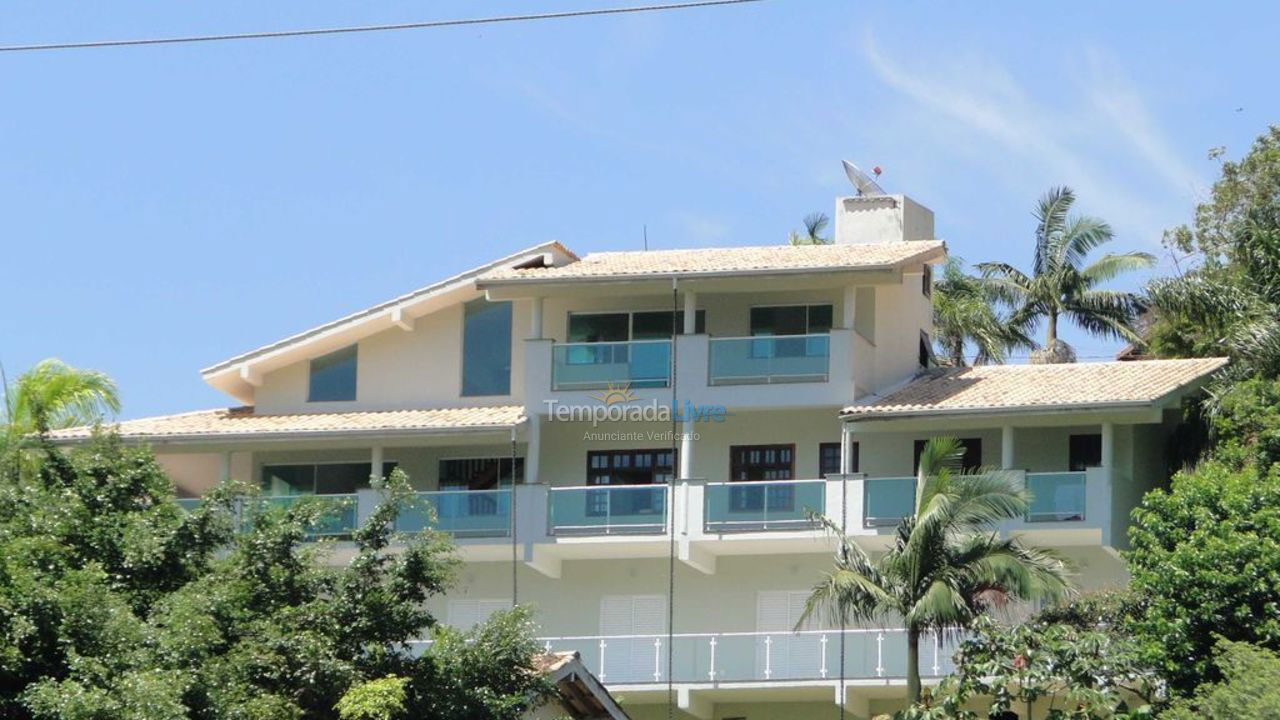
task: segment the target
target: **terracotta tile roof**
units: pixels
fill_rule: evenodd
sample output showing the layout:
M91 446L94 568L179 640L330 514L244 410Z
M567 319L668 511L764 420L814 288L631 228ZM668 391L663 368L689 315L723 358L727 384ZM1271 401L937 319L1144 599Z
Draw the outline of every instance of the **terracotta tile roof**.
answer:
M514 406L286 414L258 415L251 406L201 411L124 421L115 424L114 428L126 439L172 439L255 438L273 436L299 436L353 433L357 434L435 432L507 428L525 421L524 407ZM50 436L55 440L73 441L89 437L93 431L89 426L54 431Z
M589 253L579 261L556 267L494 269L479 277L477 283L481 286L506 282L626 278L653 276L746 274L751 273L821 272L898 266L914 262L941 260L945 250L944 242L934 240L834 245L802 246L785 245L748 247Z
M536 671L542 674L548 674L556 671L574 660L578 659L578 653L575 651L562 651L560 652L548 652L535 655L533 659L533 666Z
M1003 365L931 370L904 386L883 396L844 408L841 414L848 418L892 417L987 411L1063 408L1099 408L1118 405L1146 405L1209 375L1226 364L1227 358L1196 359L1042 365Z

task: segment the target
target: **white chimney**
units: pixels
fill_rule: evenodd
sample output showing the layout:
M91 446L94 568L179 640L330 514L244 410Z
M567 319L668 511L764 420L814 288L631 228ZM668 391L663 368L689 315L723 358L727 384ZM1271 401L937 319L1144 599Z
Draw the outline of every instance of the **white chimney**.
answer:
M838 244L869 243L934 239L934 216L931 210L903 195L866 195L862 196L840 197L836 199L834 241Z

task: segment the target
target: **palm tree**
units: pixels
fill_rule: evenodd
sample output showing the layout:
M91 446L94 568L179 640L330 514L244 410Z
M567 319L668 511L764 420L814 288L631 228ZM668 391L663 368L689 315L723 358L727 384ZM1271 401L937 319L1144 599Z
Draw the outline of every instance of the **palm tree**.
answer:
M1026 547L1013 538L1001 538L996 529L999 522L1024 517L1029 505L1028 493L1011 473L989 470L966 472L959 469L964 447L954 438L935 438L926 443L920 458L916 483L914 512L898 525L891 548L875 560L827 519L822 522L840 538L834 568L815 585L800 620L801 625L816 613L840 627L855 622L903 622L907 633L907 688L912 703L921 700L919 657L921 635L929 631L946 634L963 630L982 614L1012 601L1058 600L1070 591L1065 563L1051 551Z
M1139 296L1130 292L1099 289L1099 285L1127 272L1150 267L1156 262L1154 256L1146 252L1110 253L1082 268L1089 251L1113 240L1113 230L1099 218L1069 214L1076 197L1069 187L1054 187L1040 199L1035 216L1037 220L1033 272L1030 277L1006 263L982 263L978 267L1002 299L1014 308L1010 324L1027 331L1045 318L1046 330L1044 348L1033 355L1032 362L1074 362L1074 351L1058 337L1058 318L1066 317L1090 334L1134 342L1140 340L1132 326L1142 307Z
M42 361L20 376L12 386L0 379L4 393L4 403L0 420L7 441L12 442L31 433L43 433L52 429L91 424L100 421L107 413L119 413L120 403L115 383L102 372L74 368L57 359L51 358Z
M963 269L963 259L952 257L946 262L941 276L933 285L932 298L934 318L934 338L944 358L954 367L966 366L965 351L967 346L975 349L974 364L1004 363L1007 352L1015 349L1033 347L1033 343L1025 333L1002 316L997 307L999 296L992 286L981 279L966 274Z
M820 234L829 224L829 217L822 213L812 213L803 217L804 230L803 234L792 231L789 235L788 240L790 245L825 245L831 243L831 239Z

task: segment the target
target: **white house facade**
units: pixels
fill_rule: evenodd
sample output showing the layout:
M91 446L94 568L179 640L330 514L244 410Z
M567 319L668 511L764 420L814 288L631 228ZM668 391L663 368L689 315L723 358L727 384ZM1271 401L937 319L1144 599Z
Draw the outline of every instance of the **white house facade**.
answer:
M228 479L252 482L275 504L318 493L347 500L348 509L316 530L335 539L334 561L344 560L344 537L379 501L369 477L401 468L419 493L421 510L400 516L400 529L410 533L430 526L454 534L465 562L456 588L432 605L441 621L466 627L515 602L533 607L548 652L573 652L635 719L666 717L670 688L680 717L708 720L818 717L842 703L850 717L865 718L901 707L905 693L905 637L893 624L838 630L818 625L795 631L804 596L831 562L832 539L812 524L809 512L825 514L875 553L912 502L912 474L921 442L948 434L964 441L967 464L1008 468L1023 478L1035 497L1029 516L1000 530L1058 550L1074 562L1080 587L1098 588L1124 582L1121 560L1129 514L1144 492L1166 480L1165 445L1181 419L1180 406L1224 361L1192 360L946 369L931 366L931 267L946 258L928 210L901 195L838 199L834 244L575 254L557 242L541 245L207 368L202 377L236 402L234 407L119 423L122 438L151 445L189 503ZM931 678L950 671L950 646L928 641L921 666ZM75 443L88 431L74 428L55 437Z

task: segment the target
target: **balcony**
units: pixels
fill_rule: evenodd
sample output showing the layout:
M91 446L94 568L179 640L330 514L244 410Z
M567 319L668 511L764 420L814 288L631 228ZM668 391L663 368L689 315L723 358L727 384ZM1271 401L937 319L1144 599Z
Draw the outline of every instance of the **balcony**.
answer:
M647 341L555 344L552 349L552 390L576 390L599 389L615 386L628 385L633 388L658 388L670 386L671 340L645 340Z
M304 502L321 504L325 509L324 514L308 529L310 537L318 539L350 536L358 526L357 517L358 496L354 494L326 494L318 495L258 496L239 499L237 511L242 529L247 528L256 515L277 510L285 510Z
M1032 501L1026 520L1032 523L1041 522L1082 521L1086 519L1086 471L1071 472L1026 473L1026 486L1032 495Z
M905 677L907 664L906 633L901 629L853 629L762 632L683 633L674 634L672 680L678 684L729 685L736 683L756 683L836 680L841 666L841 638L843 634L845 678L853 681ZM639 635L551 637L539 638L548 651L578 651L583 662L600 680L612 686L665 684L668 680L667 635ZM937 677L952 672L955 642L945 642L935 636L926 636L921 643L921 673L927 677Z
M667 528L668 488L664 485L642 485L616 486L567 487L551 488L548 497L548 533L553 536L638 535L664 534Z
M892 527L914 512L916 477L867 478L863 482L863 526L867 528Z
M811 514L823 514L826 509L826 480L805 480L800 481L716 483L705 485L703 529L707 533L734 533L813 529L817 524L809 518Z
M415 533L430 529L449 533L459 538L510 537L511 526L512 490L499 490L419 492L395 520L395 529L399 532Z
M709 385L748 385L791 383L825 383L829 376L831 337L826 333L806 335L741 337L737 338L710 338L708 351Z

